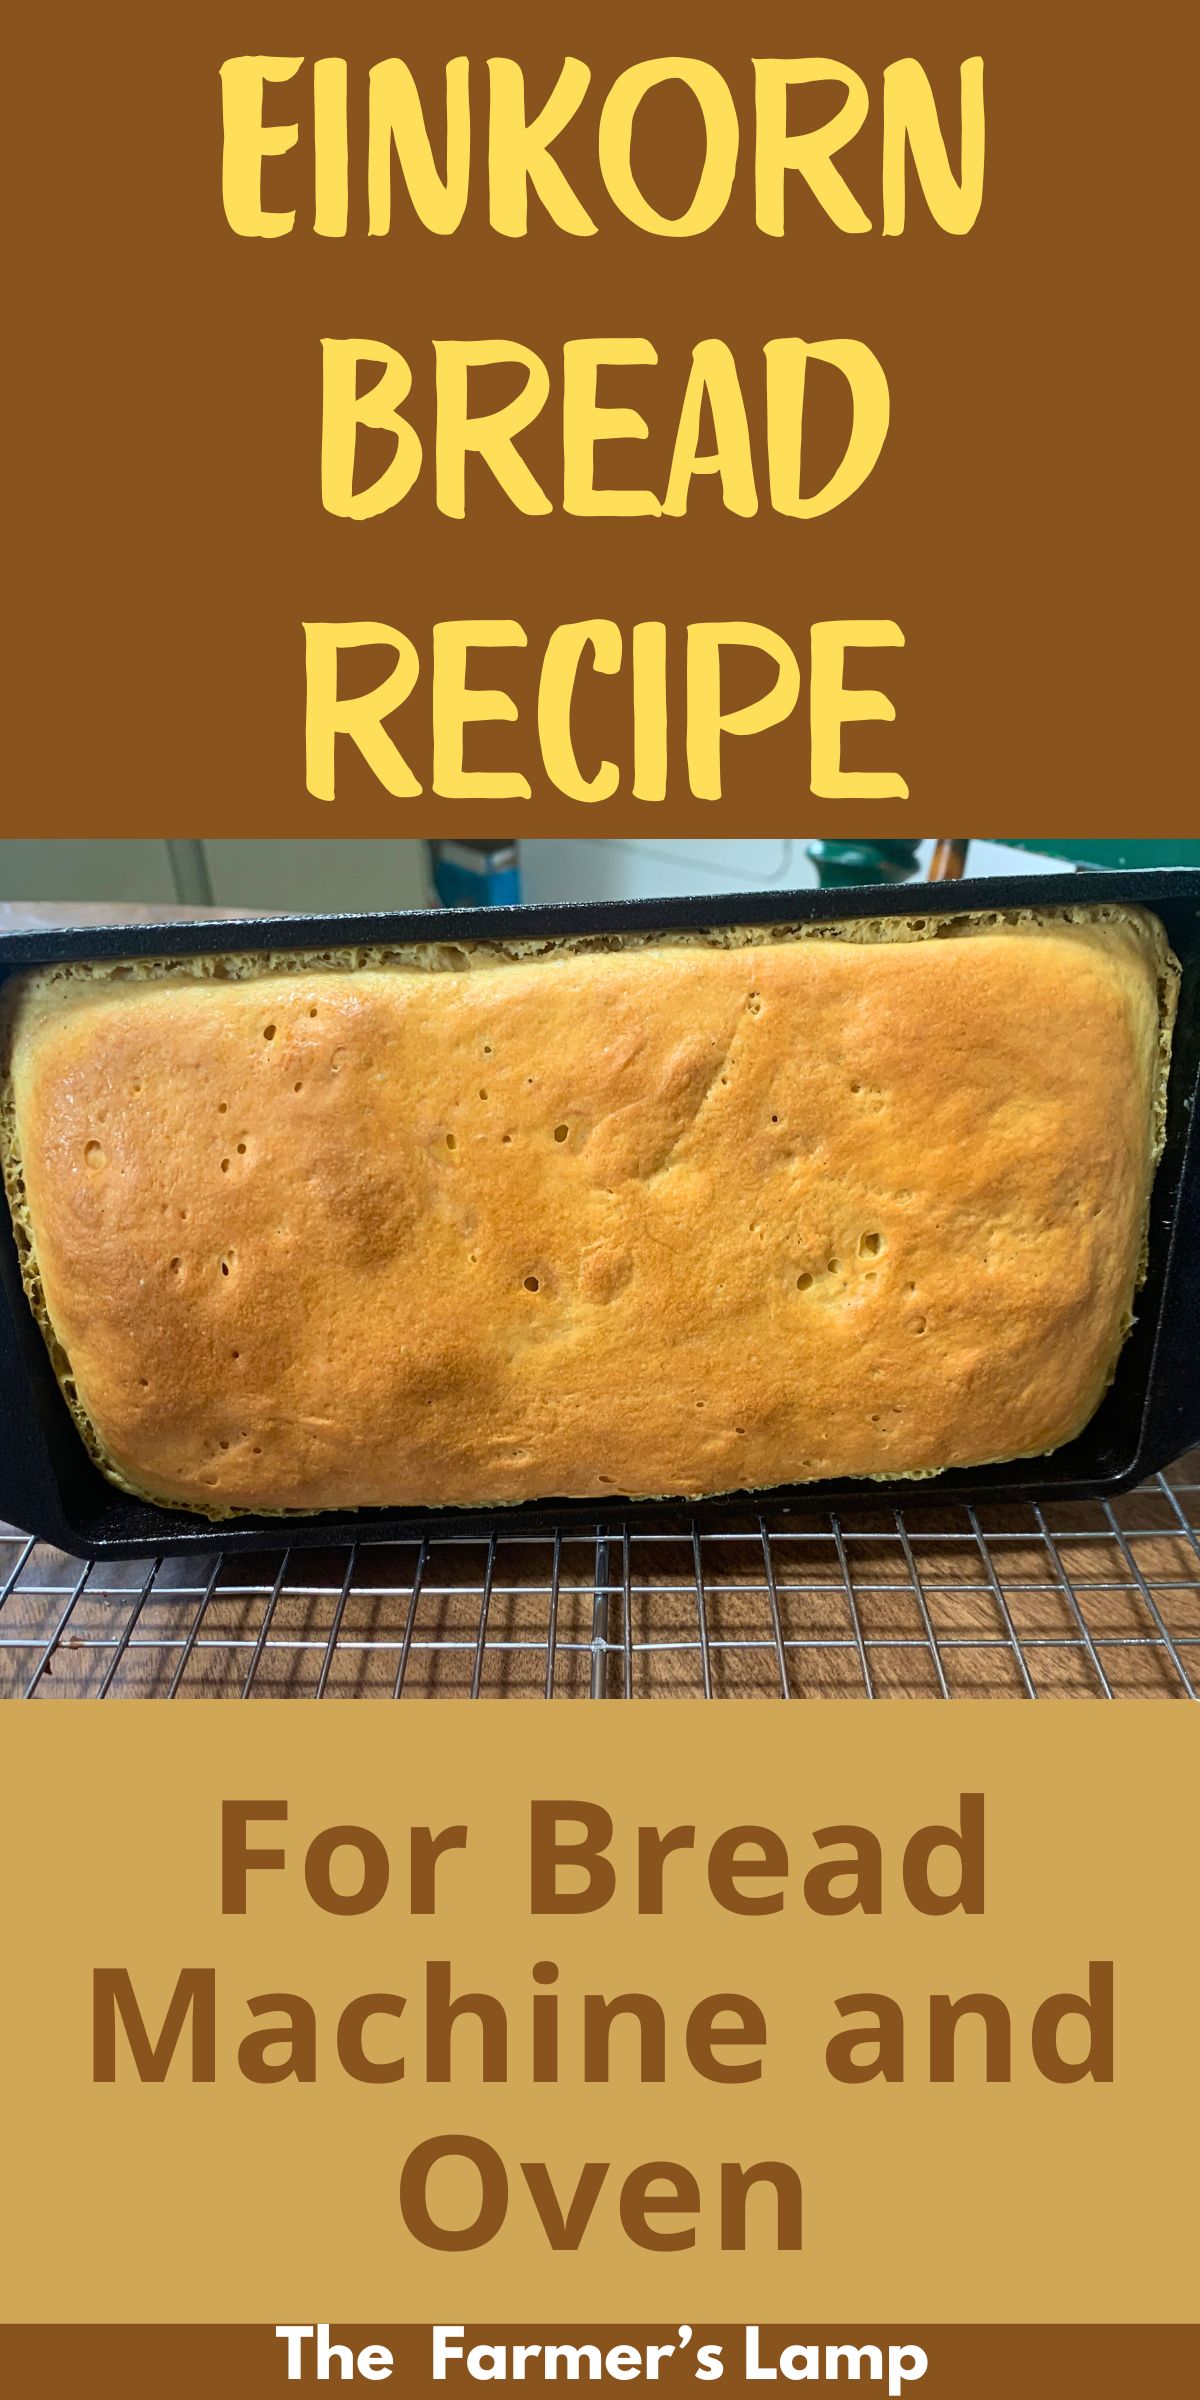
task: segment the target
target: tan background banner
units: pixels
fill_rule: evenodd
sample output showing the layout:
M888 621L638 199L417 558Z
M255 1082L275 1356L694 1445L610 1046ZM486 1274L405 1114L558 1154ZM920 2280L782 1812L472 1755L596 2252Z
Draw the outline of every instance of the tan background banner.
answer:
M541 7L409 9L227 0L173 11L132 0L118 11L24 9L10 37L9 219L20 228L7 296L19 339L8 394L12 713L8 830L81 834L619 833L879 833L969 822L1058 836L1184 831L1193 813L1190 635L1179 540L1194 486L1186 264L1197 31L1194 7L1071 9L1022 0L795 7L647 0L564 16ZM697 480L683 518L590 522L562 514L562 345L600 334L651 339L659 367L611 382L611 403L642 406L650 438L615 450L610 476L663 488L693 344L715 337L734 352L761 486L765 459L764 343L854 338L873 349L891 388L891 430L876 469L852 500L813 522L727 513L713 477ZM551 397L522 447L554 501L549 515L519 516L484 471L472 475L464 520L438 514L428 471L398 508L363 524L325 514L320 491L322 337L389 343L414 370L409 419L431 448L434 340L517 340L546 360ZM811 624L845 618L895 621L906 646L852 658L847 679L887 690L898 722L849 728L846 764L903 775L911 800L810 799L806 699L785 725L726 743L724 797L690 797L684 765L684 630L691 619L765 622L791 645L807 678ZM596 132L603 94L630 63L679 51L710 62L726 81L741 128L736 182L721 218L697 239L660 240L623 220L600 184ZM630 699L619 677L584 675L573 726L588 772L607 754L622 770L619 796L589 807L552 789L537 751L537 672L553 626L592 617L666 624L669 751L666 801L630 798ZM332 805L306 793L304 622L366 621L407 630L423 662L401 738L424 795L393 799L344 740ZM871 230L840 231L795 180L782 240L754 228L753 56L790 58L801 44L862 74L870 113L841 161ZM446 59L471 58L475 154L463 226L444 236L416 224L399 186L390 234L366 233L366 70L400 48L428 101L434 157L441 159ZM988 141L982 211L968 234L940 231L910 177L908 222L898 239L881 232L883 68L907 54L927 69L956 161L960 62L984 57ZM575 239L533 204L526 238L506 239L486 222L487 53L498 48L524 66L532 113L571 48L591 68L592 87L554 153L599 230ZM431 792L430 629L467 617L517 620L528 648L475 656L471 680L509 689L519 721L468 729L467 767L527 776L530 798L438 798ZM302 59L294 80L268 89L267 118L298 133L263 174L268 205L297 211L285 239L241 239L222 215L219 67L249 49ZM313 59L346 59L350 136L346 235L314 232ZM662 214L686 200L699 160L696 100L677 88L648 102L633 155ZM805 436L821 481L844 433L830 380ZM735 703L764 685L762 660L730 679ZM819 123L833 103L794 94L797 124Z
M1196 2088L1180 2046L1195 1981L1195 1724L1193 1711L820 1706L799 1711L547 1710L534 1704L401 1709L264 1703L254 1708L6 1711L1 1754L7 1970L0 1993L7 2086L3 2314L24 2321L686 2322L1168 2322L1194 2314ZM406 2222L403 2189L420 2144L462 2134L488 2145L508 2175L508 2215L486 2246L455 2254L424 2246ZM191 2082L186 2035L162 2082L140 2082L116 2023L114 2082L93 2082L93 1971L124 1970L153 2040L183 1968L214 1973L211 2081ZM595 1914L530 1915L531 1803L593 1803L611 1814L615 1895ZM958 1822L961 1794L983 1794L982 1913L923 1914L902 1882L904 1851L921 1826ZM1113 2080L1053 2083L1033 2064L1033 2022L1051 1995L1098 1991L1113 1962ZM508 2012L508 2081L483 2082L478 2025L454 2026L449 2084L427 2080L427 1961L446 1961L451 1994L486 1993ZM828 2072L825 2045L848 2026L836 2002L874 1991L904 2011L904 2080L846 2085ZM930 2083L930 1995L992 1994L1012 2021L1011 2081L985 2082L981 2023L961 2029L954 2083ZM584 1994L653 1997L664 2012L664 2080L640 2082L633 2024L614 2030L608 2082L582 2077ZM816 1832L854 1824L881 1843L881 1913L821 1914L806 1879L832 1855ZM316 2081L249 2082L238 2052L279 2025L277 2000L255 2018L251 1997L291 1992L308 2000L315 2019ZM765 2041L718 2050L725 2065L763 2058L757 2081L711 2082L688 2049L688 2017L711 1994L741 1994L763 2013ZM772 2190L750 2191L745 2250L722 2249L721 2166L790 2166L802 2187L802 2247L780 2251ZM250 1847L283 1847L284 1867L247 1869L245 1914L222 1914L222 1802L286 1803L288 1815L252 1825ZM674 2160L696 2181L696 2207L653 2217L656 2233L696 2227L694 2247L664 2253L638 2246L638 2169ZM363 1994L404 1995L404 2012L359 2025L367 2056L407 2061L402 2082L358 2081L338 2052L349 2004ZM662 1913L639 1915L634 1878L640 1827L696 1829L664 1859ZM410 1828L465 1826L435 1868L436 1914L413 1914ZM729 1905L731 1829L759 1825L787 1854L751 1852L739 1894L783 1897L777 1913L744 1914ZM605 2166L573 2250L551 2249L534 2197L566 2214L588 2163ZM480 2200L475 2170L442 2164L426 2189L443 2225L464 2226ZM553 1993L559 2002L558 2080L534 2013ZM365 1878L378 1904L354 1915L330 1907ZM323 1832L367 1828L366 1863ZM943 1851L928 1870L932 1887L953 1889L956 1860ZM1083 2056L1079 2019L1061 2031L1062 2056Z

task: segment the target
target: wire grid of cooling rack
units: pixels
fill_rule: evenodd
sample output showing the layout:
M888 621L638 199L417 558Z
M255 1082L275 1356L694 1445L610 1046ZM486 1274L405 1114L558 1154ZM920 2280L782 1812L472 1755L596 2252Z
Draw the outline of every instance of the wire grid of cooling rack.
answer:
M496 1527L490 1537L359 1544L350 1549L98 1563L89 1566L0 1528L0 1693L7 1697L720 1698L1196 1698L1200 1692L1200 1451L1196 1453L1118 1501L853 1514L729 1512L534 1534Z

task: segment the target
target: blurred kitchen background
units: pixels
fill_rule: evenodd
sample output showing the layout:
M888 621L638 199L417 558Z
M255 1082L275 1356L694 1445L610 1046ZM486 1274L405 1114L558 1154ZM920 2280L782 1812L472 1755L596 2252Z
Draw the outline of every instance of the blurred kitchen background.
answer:
M1097 841L1087 844L928 840L742 840L713 837L686 841L587 839L433 843L415 840L22 840L0 840L0 923L26 915L31 904L81 909L120 906L185 915L195 908L328 913L470 903L622 898L927 879L932 874L1010 874L1120 865L1142 869L1200 863L1200 841Z

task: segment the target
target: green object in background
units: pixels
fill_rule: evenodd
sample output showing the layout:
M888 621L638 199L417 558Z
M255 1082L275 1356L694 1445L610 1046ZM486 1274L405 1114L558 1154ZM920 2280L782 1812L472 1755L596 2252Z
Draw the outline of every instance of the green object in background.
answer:
M918 837L910 840L814 840L807 845L808 855L816 867L820 885L824 887L879 882L903 882L915 876L920 841Z
M1006 847L1044 856L1050 864L1059 862L1082 869L1150 870L1200 865L1200 840L1097 840L1081 843L1062 840L1033 841L991 836ZM807 845L807 854L814 863L821 887L907 881L916 875L919 840L814 840ZM972 862L968 843L965 873L971 875Z

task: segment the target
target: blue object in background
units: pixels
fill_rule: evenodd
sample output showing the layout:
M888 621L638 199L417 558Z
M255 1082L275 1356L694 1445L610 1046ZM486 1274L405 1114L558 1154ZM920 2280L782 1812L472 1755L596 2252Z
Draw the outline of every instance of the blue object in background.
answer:
M438 901L445 906L465 906L513 904L520 900L520 880L516 841L493 841L439 840L428 843L433 885Z

